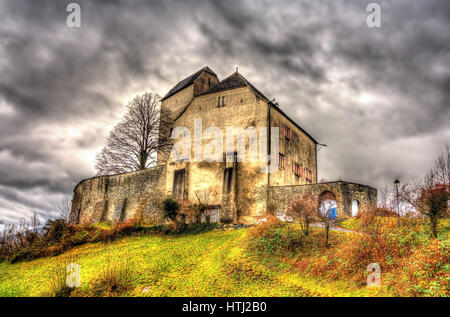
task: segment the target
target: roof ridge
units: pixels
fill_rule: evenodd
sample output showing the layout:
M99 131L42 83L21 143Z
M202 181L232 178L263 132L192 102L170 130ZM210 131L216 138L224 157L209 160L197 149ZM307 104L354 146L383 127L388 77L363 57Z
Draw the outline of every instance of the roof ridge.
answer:
M217 77L217 75L212 69L207 66L205 66L199 70L191 75L178 82L176 85L172 87L169 91L161 100L162 101L172 96L179 91L180 91L190 85L199 77L205 72L207 72Z
M244 80L244 81L254 93L258 95L264 99L268 100L266 101L271 101L261 92L252 84L241 74L237 71L231 75L237 74L240 78Z

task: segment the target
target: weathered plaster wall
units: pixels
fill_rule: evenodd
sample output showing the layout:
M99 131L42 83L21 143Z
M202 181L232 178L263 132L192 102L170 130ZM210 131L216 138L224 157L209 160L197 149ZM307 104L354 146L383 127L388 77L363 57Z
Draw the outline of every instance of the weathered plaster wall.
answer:
M376 206L377 200L377 190L369 186L341 181L332 182L304 185L282 186L274 186L269 189L279 203L278 210L280 212L284 212L288 207L291 202L300 197L305 193L311 193L317 200L321 194L328 191L332 193L336 196L337 206L337 214L341 217L351 216L352 208L352 201L354 200L358 201L359 206L358 208L360 212L369 210L372 206Z
M171 111L173 117L177 117L180 113L192 100L194 96L194 84L191 84L182 90L178 92L170 97L162 101L162 107L163 107Z
M286 160L286 165L285 169L281 169L276 173L271 175L270 180L270 185L285 185L308 184L317 182L316 177L317 170L316 163L316 151L315 142L281 113L272 107L271 112L271 127L279 127L279 152L285 156ZM292 162L294 161L301 165L302 171L301 176L296 176L292 169ZM283 136L283 126L286 126L293 131L292 139L289 139ZM311 180L307 180L304 170L306 167L311 171L313 176Z
M233 174L233 182L234 186L229 194L223 192L225 168L233 167L233 162L176 162L170 156L167 167L167 174L166 189L168 196L172 194L175 170L186 169L185 199L196 203L195 192L209 188L214 191L219 192L212 204L222 205L221 218L233 218L235 211L233 203L234 197L238 197L237 210L240 219L247 216L252 216L261 209L257 205L253 189L267 183L267 174L260 173L260 168L268 164L264 162L249 162L248 149L247 144L245 162L236 163L237 179ZM223 145L222 153L226 153L226 127L233 127L252 128L267 127L267 102L256 96L247 86L198 96L193 101L187 109L175 123L173 127L187 127L191 132L191 158L194 158L194 119L201 119L203 131L210 127L217 127L222 131ZM226 97L226 106L218 107L218 97ZM202 149L210 142L214 136L210 138L203 138ZM236 144L233 151L237 151Z
M164 198L165 172L165 166L159 166L141 171L111 176L103 176L87 179L82 181L75 187L74 192L71 215L72 221L85 223L90 222L95 222L107 220L112 221L124 221L133 218L139 211L147 222L157 222L159 218L158 212L160 200Z

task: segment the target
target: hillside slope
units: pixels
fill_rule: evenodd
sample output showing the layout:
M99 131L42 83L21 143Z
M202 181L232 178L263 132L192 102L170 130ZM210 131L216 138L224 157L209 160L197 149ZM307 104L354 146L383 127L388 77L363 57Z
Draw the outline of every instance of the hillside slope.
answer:
M120 296L299 296L370 296L371 291L342 281L331 281L301 274L288 264L275 260L271 263L270 268L259 261L246 255L244 248L247 229L225 231L217 230L194 235L126 237L108 244L104 243L87 244L57 257L43 258L16 264L0 263L0 296L44 296L48 295L53 272L64 266L66 257L74 257L81 268L81 286L72 296L93 296L92 281L104 270L106 261L128 259L133 268L132 287Z

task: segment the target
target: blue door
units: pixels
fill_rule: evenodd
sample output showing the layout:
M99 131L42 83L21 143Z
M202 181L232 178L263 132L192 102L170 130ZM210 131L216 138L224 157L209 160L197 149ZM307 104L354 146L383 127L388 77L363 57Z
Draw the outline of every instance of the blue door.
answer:
M335 220L336 219L337 209L338 208L332 208L328 210L328 218L332 220Z

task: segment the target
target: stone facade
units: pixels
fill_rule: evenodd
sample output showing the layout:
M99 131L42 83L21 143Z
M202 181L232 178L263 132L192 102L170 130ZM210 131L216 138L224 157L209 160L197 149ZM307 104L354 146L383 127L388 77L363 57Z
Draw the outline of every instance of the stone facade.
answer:
M337 181L335 182L318 183L307 185L275 186L270 186L270 191L276 201L281 202L278 206L277 212L283 213L288 207L289 202L295 197L301 197L306 193L310 193L317 199L319 204L322 198L335 200L337 204L337 217L350 217L355 215L355 203L357 207L357 212L369 211L372 207L376 206L377 196L377 190L369 186L365 185L341 181Z
M84 222L82 223L105 221L125 221L134 217L140 212L147 221L155 223L160 221L159 213L161 198L164 197L165 183L165 166L160 166L141 171L110 176L101 176L88 179L81 181L75 188L72 203L71 218L71 222Z
M376 190L367 186L343 182L317 184L317 141L237 72L221 81L211 69L206 67L178 83L162 100L162 107L171 110L174 121L174 128L181 127L187 128L192 138L196 135L194 125L201 122L200 143L203 157L201 161L178 160L171 155L167 161L163 161L158 157L158 166L144 171L111 176L105 176L84 180L75 187L72 209L72 216L76 221L93 222L102 220L121 221L143 214L150 222L158 219L158 204L161 198L170 196L184 203L196 203L197 193L207 190L214 194L209 203L216 213L215 217L219 222L253 223L265 214L265 206L260 194L267 187L281 197L280 208L286 207L288 202L308 189L318 195L327 190L335 194L340 215L349 215L349 201L357 200L362 208L376 203ZM278 171L274 173L261 172L269 163L259 157L251 162L249 148L254 145L258 149L264 145L268 155L273 144L266 140L260 145L261 139L257 139L256 145L245 144L243 154L244 160L238 160L242 148L235 142L230 152L225 147L228 127L241 128L240 133L259 133L260 129L267 131L270 140L271 127L279 127L279 153L270 160L277 160ZM228 155L232 160L205 161L204 156L207 150L224 158ZM217 138L219 130L223 139L223 148L208 147L213 139ZM192 139L190 157L195 158L194 146L196 141Z

